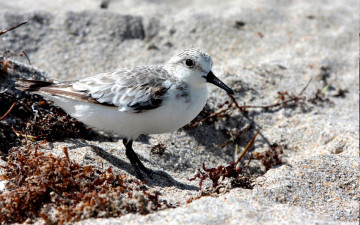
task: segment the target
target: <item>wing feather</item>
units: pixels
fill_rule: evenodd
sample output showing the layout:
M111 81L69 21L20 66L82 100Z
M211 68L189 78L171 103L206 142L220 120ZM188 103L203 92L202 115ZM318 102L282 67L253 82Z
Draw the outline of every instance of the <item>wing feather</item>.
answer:
M75 91L83 93L97 101L97 103L115 106L121 111L142 112L142 111L156 108L160 106L167 91L170 87L172 78L170 76L161 66L141 66L128 69L124 69L111 73L107 73L101 74L78 81L71 86Z

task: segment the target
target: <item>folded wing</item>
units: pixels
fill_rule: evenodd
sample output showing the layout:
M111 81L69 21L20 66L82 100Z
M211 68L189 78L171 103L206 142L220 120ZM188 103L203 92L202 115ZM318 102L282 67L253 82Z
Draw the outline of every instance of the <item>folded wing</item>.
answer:
M26 91L34 92L41 95L53 95L85 101L112 107L118 107L119 111L137 112L141 112L159 107L162 103L171 84L169 74L160 66L142 66L129 69L123 69L115 72L99 74L85 79L73 82L63 82L20 80L17 83L19 89Z

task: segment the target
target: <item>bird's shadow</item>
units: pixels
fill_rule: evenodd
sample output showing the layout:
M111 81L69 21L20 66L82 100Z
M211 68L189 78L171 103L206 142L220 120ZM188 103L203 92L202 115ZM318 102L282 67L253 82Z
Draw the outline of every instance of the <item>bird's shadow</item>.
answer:
M90 138L86 139L87 140L97 141L101 142L105 141L114 142L119 142L117 141L124 139L116 134L106 131L102 131L94 129L92 130L93 134ZM149 144L150 136L141 134L136 140L144 144Z
M173 186L179 189L184 190L194 190L198 191L199 187L182 183L174 179L172 176L165 172L160 170L153 170L151 174L151 178L144 173L146 179L145 181L148 186L173 187ZM97 155L106 160L111 164L121 170L126 170L130 175L137 176L131 164L124 161L102 149L101 147L81 142L82 141L77 141L76 145L79 145L91 147L92 151Z

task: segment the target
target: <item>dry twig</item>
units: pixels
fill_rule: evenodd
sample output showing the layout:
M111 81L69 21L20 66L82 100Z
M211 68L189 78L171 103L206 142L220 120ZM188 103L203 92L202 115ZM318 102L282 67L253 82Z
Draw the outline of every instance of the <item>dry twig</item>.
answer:
M18 102L15 101L11 106L7 112L0 118L0 120L2 120L9 114L16 104Z
M260 130L259 128L258 130L250 141L240 155L235 163L236 164L238 164L240 161L244 156L248 150L249 150L253 143L257 135L259 134Z
M304 87L299 94L291 97L291 98L287 100L283 100L280 102L268 105L263 106L251 105L247 105L239 106L233 96L230 96L234 102L237 108L238 108L242 111L244 111L248 108L260 108L267 109L280 106L283 106L291 102L296 102L300 100L305 98L302 96L304 92L308 87L312 80L312 78L311 78Z
M16 29L21 26L27 23L27 21L25 21L17 25L2 31L0 31L0 35L2 35L12 30Z

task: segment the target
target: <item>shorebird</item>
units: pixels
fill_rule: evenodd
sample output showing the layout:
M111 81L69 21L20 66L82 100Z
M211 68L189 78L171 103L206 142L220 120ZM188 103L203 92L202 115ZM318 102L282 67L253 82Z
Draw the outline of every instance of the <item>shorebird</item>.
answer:
M126 149L126 156L130 161L139 179L143 179L141 170L151 177L151 171L146 168L139 159L132 147L133 140L141 134L156 134L174 131L184 126L197 116L206 104L208 92L207 83L211 83L223 89L229 94L235 94L232 90L216 77L211 70L213 62L209 55L197 49L185 49L172 56L169 61L162 65L136 66L136 67L120 69L113 72L103 73L80 80L70 81L47 81L17 80L18 89L35 93L43 96L65 110L68 114L87 125L98 129L115 133L124 138L123 143Z

